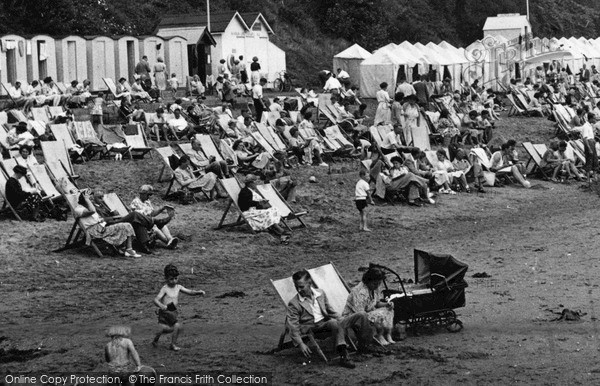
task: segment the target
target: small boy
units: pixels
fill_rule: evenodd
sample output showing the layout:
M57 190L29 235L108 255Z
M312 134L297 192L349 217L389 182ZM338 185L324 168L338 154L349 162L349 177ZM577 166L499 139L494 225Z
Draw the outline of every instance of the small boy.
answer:
M104 94L103 92L99 92L97 97L93 100L94 105L91 111L92 121L93 124L103 124L103 107L105 104L104 98Z
M160 337L163 334L173 333L171 342L170 349L177 352L181 349L177 345L177 341L179 333L182 327L178 319L178 314L177 310L178 298L180 292L190 295L204 295L206 291L198 290L190 290L177 283L179 274L177 267L172 264L168 264L164 269L164 274L166 283L161 289L159 293L154 300L155 305L159 307L158 314L158 322L161 330L156 334L152 344L156 348Z
M130 327L122 326L113 326L108 329L107 334L112 340L105 345L105 359L111 372L122 374L126 374L139 371L141 367L140 357L132 342L129 338L131 331Z
M172 73L171 77L169 80L169 86L173 95L174 98L176 93L179 87L179 82L175 73Z
M355 190L355 202L356 206L359 211L360 215L360 225L359 230L367 232L372 232L367 226L367 215L366 210L368 203L374 206L374 202L370 193L370 187L368 181L368 176L367 172L363 168L359 173L360 178L356 185Z

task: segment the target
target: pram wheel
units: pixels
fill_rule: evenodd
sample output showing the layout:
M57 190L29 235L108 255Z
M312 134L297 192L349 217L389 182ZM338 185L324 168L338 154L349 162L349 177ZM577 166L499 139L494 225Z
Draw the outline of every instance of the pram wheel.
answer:
M456 319L452 321L451 321L446 325L446 329L450 332L452 333L456 333L462 330L463 328L463 324L461 320Z

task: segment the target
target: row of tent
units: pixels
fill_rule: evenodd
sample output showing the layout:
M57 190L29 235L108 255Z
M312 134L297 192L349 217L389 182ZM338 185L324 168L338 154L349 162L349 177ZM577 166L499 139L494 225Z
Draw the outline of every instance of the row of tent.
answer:
M359 86L362 97L375 97L381 83L385 82L391 85L388 89L392 95L396 84L402 76L411 82L416 74L435 74L435 81L450 77L453 89L460 89L463 83L471 84L478 78L482 87L498 89L498 82L506 86L513 77L525 78L533 75L537 66L543 65L547 71L552 64L556 67L568 67L572 73L578 73L584 64L600 66L600 38L595 39L577 38L535 38L525 41L521 39L508 40L496 35L492 49L486 46L486 38L473 43L466 48L458 48L444 41L438 44L430 42L425 45L418 43L412 44L406 41L400 44L391 43L371 53L356 44L334 56L333 61L334 70L341 68L348 72L353 83ZM515 50L509 59L506 51Z

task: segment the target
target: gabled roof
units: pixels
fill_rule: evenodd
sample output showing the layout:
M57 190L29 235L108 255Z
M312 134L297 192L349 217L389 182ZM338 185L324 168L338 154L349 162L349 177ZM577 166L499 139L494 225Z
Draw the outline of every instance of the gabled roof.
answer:
M345 50L339 53L334 56L335 58L354 59L365 59L373 55L356 43Z
M154 31L154 35L160 28L179 27L203 27L207 25L207 19L206 14L191 14L177 14L167 15L162 18ZM246 30L249 30L250 28L242 16L236 11L226 11L224 12L214 12L210 13L211 33L216 34L224 32L227 27L234 18L238 18L240 22Z
M483 29L484 31L493 30L520 29L526 26L529 28L529 32L531 32L531 26L526 16L524 15L512 14L507 15L499 15L495 17L488 17L484 25Z
M263 13L257 12L253 12L249 13L240 13L240 15L244 20L250 29L251 29L254 23L259 19L267 29L268 33L269 33L273 34L274 32L262 14Z

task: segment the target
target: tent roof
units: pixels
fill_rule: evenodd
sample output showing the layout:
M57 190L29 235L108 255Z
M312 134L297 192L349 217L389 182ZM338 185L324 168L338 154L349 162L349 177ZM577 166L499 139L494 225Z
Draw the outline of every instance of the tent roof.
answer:
M531 32L531 26L525 15L511 14L507 15L503 15L499 15L494 17L489 17L487 18L483 28L484 31L495 30L520 29L527 26Z
M450 48L445 48L439 45L435 45L432 41L425 46L434 51L443 58L447 58L447 64L457 64L464 63L467 61L464 57L459 55L454 47Z
M358 44L354 44L343 51L334 56L334 58L357 59L366 59L373 55Z
M394 53L387 50L380 50L362 62L361 65L368 65L391 64L404 64L407 62L401 58Z

